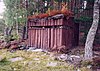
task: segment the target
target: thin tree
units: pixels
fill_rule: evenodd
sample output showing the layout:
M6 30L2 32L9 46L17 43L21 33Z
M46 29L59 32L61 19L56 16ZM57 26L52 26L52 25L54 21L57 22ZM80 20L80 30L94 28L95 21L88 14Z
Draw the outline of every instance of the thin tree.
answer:
M96 33L98 27L99 19L99 11L100 7L99 9L100 5L100 0L95 0L94 5L93 19L93 22L91 27L88 33L85 45L85 60L92 60L93 56L93 49L92 51L93 47L93 44Z

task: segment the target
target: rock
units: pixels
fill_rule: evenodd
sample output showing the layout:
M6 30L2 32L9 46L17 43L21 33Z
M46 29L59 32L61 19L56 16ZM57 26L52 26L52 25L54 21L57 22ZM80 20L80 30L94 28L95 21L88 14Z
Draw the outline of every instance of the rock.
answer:
M73 62L80 62L82 59L80 56L72 55L69 57L71 58Z
M53 67L57 66L58 63L56 62L49 62L49 64L48 62L46 66L49 67Z
M28 50L30 48L26 45L19 45L19 50Z
M68 55L66 54L61 54L59 58L59 60L65 61L68 60Z
M35 58L32 60L37 60L35 61L41 60L39 58Z
M56 58L58 59L58 60L70 62L72 61L72 57L71 59L70 55L66 54L62 54Z
M14 71L17 71L16 67L15 69L14 67Z
M93 65L89 65L86 67L90 69L92 66Z
M73 55L63 54L59 55L61 56L56 57L57 60L65 61L69 63L70 65L70 63L76 65L80 66L80 64L82 60L83 59L79 56Z
M32 52L43 52L43 50L41 49L34 49L36 50L32 50Z
M80 56L72 55L70 56L71 60L71 63L75 65L76 67L80 67L81 65L82 58Z
M77 71L82 71L79 69L77 69Z
M48 53L48 51L47 50L39 49L35 48L37 47L28 47L30 48L26 51L38 52L43 52Z
M28 47L30 48L26 51L31 51L36 49L36 47Z
M0 56L0 61L4 60L5 58L6 57Z
M13 53L17 50L13 49L10 49L12 50L7 50L10 51L12 53Z
M69 57L74 58L80 58L80 56L72 55Z
M15 57L17 58L13 58L9 59L9 61L14 62L24 60L24 58L20 57Z
M28 68L30 65L31 67L33 62L31 60L29 63L28 61Z

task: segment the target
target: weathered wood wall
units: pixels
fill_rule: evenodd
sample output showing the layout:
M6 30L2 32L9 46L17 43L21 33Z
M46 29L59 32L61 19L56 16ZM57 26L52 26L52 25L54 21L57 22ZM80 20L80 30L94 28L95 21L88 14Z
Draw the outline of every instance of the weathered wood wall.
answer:
M44 49L51 50L55 47L57 49L61 47L62 46L67 46L65 47L66 49L71 47L79 45L78 44L78 34L79 36L78 30L79 32L78 27L78 25L76 24L74 24L73 19L75 18L71 17L68 19L66 18L68 17L63 16L62 17L56 18L51 18L41 19L29 20L28 23L28 37L27 42L28 46L33 47L41 48Z

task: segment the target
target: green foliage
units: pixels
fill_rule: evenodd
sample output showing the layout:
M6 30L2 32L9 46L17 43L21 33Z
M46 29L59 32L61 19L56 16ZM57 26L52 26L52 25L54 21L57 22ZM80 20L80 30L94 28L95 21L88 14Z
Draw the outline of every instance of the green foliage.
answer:
M23 0L24 1L20 0L4 0L4 3L6 7L4 14L4 19L6 27L10 27L9 28L13 26L14 33L15 31L17 35L17 36L13 37L16 39L18 38L18 35L19 32L18 31L20 27L19 26L20 24L24 24L25 25L26 20L27 22L27 11L25 5L25 1ZM13 35L13 33L10 34L8 35L9 37L7 38L8 37L4 37L8 39L9 39L9 40L6 41L9 41L10 39L9 38L10 36L11 38L11 34ZM15 30L15 29L16 29L17 30Z
M85 22L91 22L93 20L92 17L82 16L78 18L73 19L76 21L74 22L80 22L78 21Z
M4 23L6 22L2 19L0 19L0 35L3 34L5 25Z
M94 3L95 0L85 0L90 3Z
M20 23L24 23L26 21L26 17L25 19L27 13L25 7L21 7L21 0L4 0L4 3L6 7L6 9L4 13L5 24L8 26L13 26L13 25L17 23L15 22Z
M18 40L19 38L20 37L16 34L13 34L12 38L10 39L13 39Z

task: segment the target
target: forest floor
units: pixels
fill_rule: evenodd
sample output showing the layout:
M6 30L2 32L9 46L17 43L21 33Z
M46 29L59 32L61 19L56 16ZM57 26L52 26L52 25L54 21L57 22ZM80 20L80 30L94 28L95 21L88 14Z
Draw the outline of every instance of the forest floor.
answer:
M43 52L34 52L23 50L17 50L17 51L12 53L9 51L6 50L8 49L1 49L0 52L0 71L92 71L88 68L87 67L83 67L79 68L74 66L74 65L66 63L68 62L63 61L55 60L52 55L51 57L50 55Z

